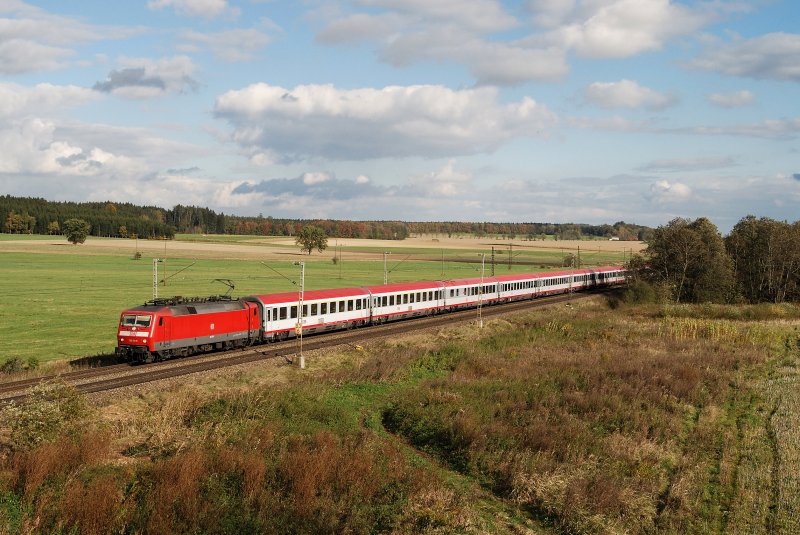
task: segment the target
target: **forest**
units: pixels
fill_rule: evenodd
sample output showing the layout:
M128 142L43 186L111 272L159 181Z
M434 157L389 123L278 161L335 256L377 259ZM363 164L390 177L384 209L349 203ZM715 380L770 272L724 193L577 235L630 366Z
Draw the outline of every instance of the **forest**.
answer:
M0 222L4 233L62 235L64 221L73 218L83 219L91 226L90 235L103 237L172 239L176 233L249 235L264 236L294 236L305 224L313 224L322 229L328 237L400 240L415 234L469 234L479 236L502 236L532 240L553 236L559 239L580 239L584 237L618 238L622 240L647 240L652 234L651 228L622 221L611 224L596 225L564 223L426 222L322 220L290 219L259 216L255 217L228 215L203 207L176 205L171 209L114 202L59 202L36 198L0 196Z

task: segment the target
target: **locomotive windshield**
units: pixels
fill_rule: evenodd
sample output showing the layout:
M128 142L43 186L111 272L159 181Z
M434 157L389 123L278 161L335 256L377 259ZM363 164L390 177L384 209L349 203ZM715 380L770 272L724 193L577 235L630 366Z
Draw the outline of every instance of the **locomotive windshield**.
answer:
M131 326L142 327L149 327L151 323L151 315L144 315L124 314L122 318L122 326L133 327Z

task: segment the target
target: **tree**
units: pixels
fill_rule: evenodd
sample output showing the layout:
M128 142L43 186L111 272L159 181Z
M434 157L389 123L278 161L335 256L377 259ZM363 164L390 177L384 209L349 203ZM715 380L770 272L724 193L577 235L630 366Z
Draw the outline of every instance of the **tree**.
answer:
M92 227L85 220L74 218L64 221L64 234L69 241L74 244L84 243Z
M47 230L49 235L57 235L61 234L61 229L58 221L53 221L49 223L48 222Z
M797 297L800 286L800 249L797 244L800 243L800 221L792 225L767 218L757 219L751 215L739 220L726 239L726 246L734 264L735 278L744 297L751 302L769 301L777 303Z
M4 226L7 233L18 234L30 234L32 233L36 223L36 218L26 213L22 214L16 214L13 210L8 213Z
M295 241L302 251L307 251L309 255L310 255L314 248L321 252L327 248L327 241L328 239L324 231L319 227L312 225L305 225L297 235Z
M649 260L649 269L644 274L648 281L659 286L666 286L672 299L678 302L728 302L735 297L735 286L732 262L726 251L724 242L715 225L706 218L699 218L691 223L688 219L676 218L666 225L658 227L654 232L645 252Z

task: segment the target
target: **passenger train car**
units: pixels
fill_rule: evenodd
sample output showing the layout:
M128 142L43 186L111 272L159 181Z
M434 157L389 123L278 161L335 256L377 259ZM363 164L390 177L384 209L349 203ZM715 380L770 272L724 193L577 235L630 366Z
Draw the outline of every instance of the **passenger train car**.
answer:
M302 329L303 335L383 323L396 320L518 300L620 284L626 280L623 266L609 267L545 272L452 280L402 283L351 288L305 291L301 310L298 292L257 295L236 299L223 297L192 299L175 298L156 300L122 312L118 330L116 352L122 359L133 362L147 362L223 349L228 349L286 339L299 335Z

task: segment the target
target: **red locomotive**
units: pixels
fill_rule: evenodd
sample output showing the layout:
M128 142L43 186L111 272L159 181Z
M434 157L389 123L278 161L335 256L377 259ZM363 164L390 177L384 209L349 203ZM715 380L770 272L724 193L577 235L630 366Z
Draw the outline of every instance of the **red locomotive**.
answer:
M224 297L214 297L198 299L173 298L159 299L122 312L119 325L117 354L126 361L149 362L177 356L184 356L221 349L229 349L250 345L260 340L261 319L259 307L254 303L239 299L235 300Z

